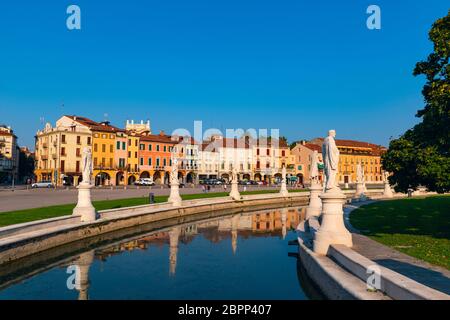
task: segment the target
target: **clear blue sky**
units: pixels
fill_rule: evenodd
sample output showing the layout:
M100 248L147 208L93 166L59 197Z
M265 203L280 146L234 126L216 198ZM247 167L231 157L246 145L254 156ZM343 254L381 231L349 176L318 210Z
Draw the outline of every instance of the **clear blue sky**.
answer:
M335 128L339 138L359 139L387 145L390 137L397 136L416 123L415 112L423 106L421 90L425 79L411 76L415 63L428 55L432 48L427 33L435 19L446 15L450 6L448 0L378 0L330 1L282 0L138 0L116 1L85 0L57 1L14 0L0 4L0 122L13 126L21 145L33 146L35 131L42 126L40 118L53 123L61 114L78 114L102 121L106 112L112 124L123 126L126 119L151 119L154 131L162 129L168 132L180 127L192 130L193 120L204 120L204 127L231 128L277 128L291 140L323 136L328 129ZM66 8L71 4L80 5L82 12L82 31L68 31L66 27ZM382 31L371 31L366 28L366 8L372 3L382 8Z

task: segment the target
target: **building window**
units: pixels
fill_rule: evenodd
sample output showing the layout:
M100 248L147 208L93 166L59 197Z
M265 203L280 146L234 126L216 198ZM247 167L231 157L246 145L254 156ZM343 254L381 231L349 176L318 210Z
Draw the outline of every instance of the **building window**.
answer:
M82 149L78 148L76 150L76 156L79 157L81 156L81 150Z
M63 134L61 137L61 139L62 143L66 143L66 136Z
M152 151L152 144L149 144L148 146L148 150L151 151Z
M138 158L138 153L136 151L134 157L137 158Z
M142 167L144 163L144 159L142 158L140 158L140 164Z
M101 163L102 167L105 167L105 162L106 164L105 158L102 158L102 162Z
M260 149L258 147L257 152L258 157L260 154Z
M270 149L267 149L266 151L266 155L269 156L270 156Z
M140 144L140 150L145 150L145 145L144 144Z
M163 166L166 166L167 165L167 161L165 157L163 160Z
M156 160L156 166L159 167L160 165L160 160L158 157Z
M94 158L94 166L97 166L98 163L97 158Z
M128 151L128 158L131 158L131 153L132 152Z
M131 139L128 139L128 145L131 146L132 144Z
M80 172L80 161L76 161L76 171L77 173Z
M65 161L63 160L61 160L61 163L60 168L61 172L65 172Z
M106 145L104 144L102 144L102 152L105 153L106 151Z
M117 140L116 145L117 150L121 150L120 149L121 144L119 140L118 142Z
M284 149L282 152L282 157L285 157L286 153Z
M148 158L148 165L151 166L152 166L152 158Z
M124 142L122 142L122 150L126 150L126 143Z
M139 146L138 145L138 140L136 138L135 143L135 147Z
M61 150L61 156L65 156L65 147L62 147Z
M167 153L167 147L165 145L163 149L165 153L166 151Z
M113 150L113 146L111 143L110 148L110 153L111 153L115 152Z
M77 144L81 144L81 136L77 136Z
M160 150L160 146L158 145L156 145L156 151L159 152Z
M87 144L90 145L91 145L91 137L87 137Z

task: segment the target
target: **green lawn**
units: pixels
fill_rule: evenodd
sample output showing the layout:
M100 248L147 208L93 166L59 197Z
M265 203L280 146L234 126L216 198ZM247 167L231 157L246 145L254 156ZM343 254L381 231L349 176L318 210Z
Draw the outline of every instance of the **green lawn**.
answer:
M52 218L71 214L76 204L67 204L47 207L22 210L10 212L0 213L0 227L1 227L38 220ZM139 198L122 199L101 201L94 201L93 204L98 211L103 210L143 205L148 204L148 197L141 197ZM218 193L204 193L198 194L182 195L183 200L188 200L206 198L223 197L229 194L225 192ZM258 191L241 192L242 195L276 193L280 190L260 190ZM155 202L158 203L166 202L169 196L155 196ZM306 190L292 190L289 192L301 192Z
M433 264L443 266L450 270L450 196L435 196L431 197L385 201L370 204L357 209L351 213L350 221L353 226L358 229L364 234L377 241L411 256L424 260Z

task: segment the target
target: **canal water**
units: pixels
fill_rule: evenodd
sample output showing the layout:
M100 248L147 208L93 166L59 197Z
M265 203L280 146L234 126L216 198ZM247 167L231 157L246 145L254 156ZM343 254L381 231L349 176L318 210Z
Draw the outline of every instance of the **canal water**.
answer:
M195 221L179 221L169 226L160 223L122 231L51 250L0 268L0 299L190 299L278 299L301 300L318 297L308 280L297 267L297 246L290 246L288 242L296 239L295 229L304 215L304 208L283 208L248 213L201 216Z

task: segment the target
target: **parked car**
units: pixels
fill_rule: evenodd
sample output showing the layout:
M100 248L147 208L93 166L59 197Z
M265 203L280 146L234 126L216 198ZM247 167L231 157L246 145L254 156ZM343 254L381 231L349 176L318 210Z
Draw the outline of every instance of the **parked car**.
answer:
M144 186L154 186L155 184L152 179L148 178L142 178L138 179L135 183L135 185Z
M53 188L54 186L52 182L50 181L44 181L40 182L37 182L32 184L32 188Z

